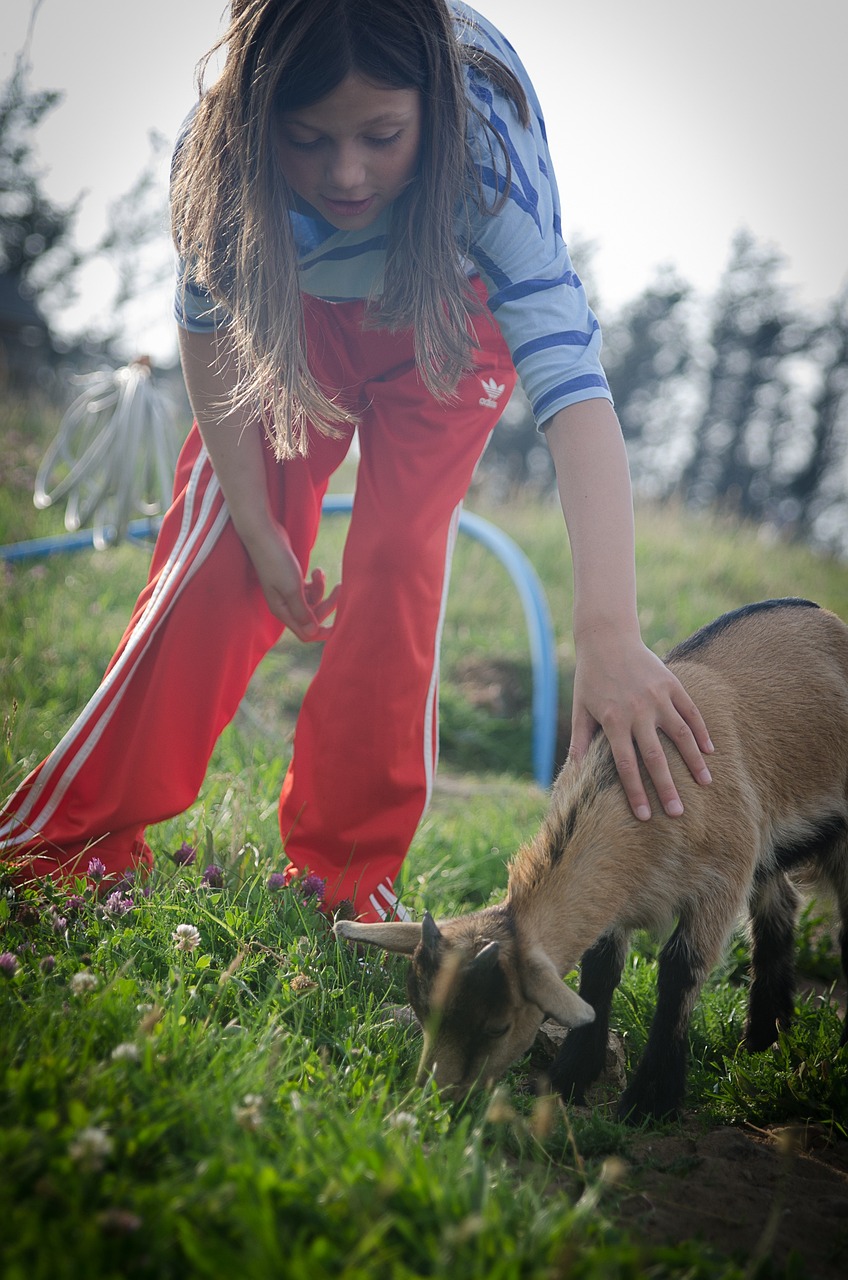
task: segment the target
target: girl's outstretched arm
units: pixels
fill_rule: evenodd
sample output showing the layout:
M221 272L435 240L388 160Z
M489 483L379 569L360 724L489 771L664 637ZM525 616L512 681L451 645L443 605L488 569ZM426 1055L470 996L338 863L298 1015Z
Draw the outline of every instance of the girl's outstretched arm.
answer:
M185 382L195 417L228 506L231 519L253 563L271 612L303 641L325 639L331 627L321 625L335 607L337 589L324 598L325 578L318 568L307 583L286 532L269 511L263 449L267 447L253 416L246 412L225 410L233 390L234 362L229 357L226 334L193 333L180 328L180 350Z
M637 748L666 813L674 817L682 812L680 797L672 779L659 731L672 740L696 780L704 785L711 780L703 755L713 751L706 724L680 682L642 642L637 612L632 498L626 453L620 427L610 402L594 398L558 411L545 428L556 470L558 486L572 549L574 572L574 631L576 662L570 758L581 759L599 726L609 739L616 766L633 812L640 819L650 818L650 804L640 776Z

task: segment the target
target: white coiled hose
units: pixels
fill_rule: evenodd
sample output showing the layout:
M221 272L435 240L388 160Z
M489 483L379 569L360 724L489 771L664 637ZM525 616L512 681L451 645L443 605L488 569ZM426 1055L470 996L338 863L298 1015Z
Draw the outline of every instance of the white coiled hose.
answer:
M124 539L130 521L137 516L152 517L163 513L170 504L174 473L182 438L171 399L156 383L148 357L142 357L123 367L86 376L84 389L64 414L56 437L43 458L35 479L34 505L42 510L67 497L64 522L67 531L76 531L92 522L94 546L102 549Z

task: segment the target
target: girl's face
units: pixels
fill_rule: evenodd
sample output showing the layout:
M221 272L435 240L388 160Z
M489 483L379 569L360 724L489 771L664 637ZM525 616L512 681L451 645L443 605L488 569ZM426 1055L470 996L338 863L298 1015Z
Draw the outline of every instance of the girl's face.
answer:
M423 107L419 90L382 88L352 72L329 94L315 104L282 114L275 138L276 155L283 173L290 187L337 229L360 229L368 227L403 190L416 174L421 140Z

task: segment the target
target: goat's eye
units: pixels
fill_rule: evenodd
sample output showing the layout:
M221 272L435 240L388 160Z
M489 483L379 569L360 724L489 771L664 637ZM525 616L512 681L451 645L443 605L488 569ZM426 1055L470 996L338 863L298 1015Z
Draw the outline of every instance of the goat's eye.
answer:
M510 1024L505 1024L488 1027L486 1030L487 1037L491 1039L498 1039L504 1037L510 1029Z

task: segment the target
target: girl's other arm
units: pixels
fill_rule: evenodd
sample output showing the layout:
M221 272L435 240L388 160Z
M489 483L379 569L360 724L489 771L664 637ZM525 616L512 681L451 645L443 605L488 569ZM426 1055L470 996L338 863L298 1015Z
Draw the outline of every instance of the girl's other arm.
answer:
M640 776L636 747L644 763L666 813L675 817L683 808L670 772L659 729L674 743L696 780L706 785L711 778L702 754L713 750L702 715L675 676L642 642L637 612L632 498L626 453L618 421L609 401L593 398L558 411L545 428L556 470L558 486L572 549L574 572L574 631L576 662L570 758L581 759L599 725L610 742L616 766L633 812L640 819L650 818L650 804Z
M320 625L335 608L337 588L324 599L325 581L323 572L316 568L307 584L284 527L275 519L268 505L264 450L268 447L254 417L245 410L227 410L235 379L235 367L225 330L216 334L194 333L181 328L179 334L183 374L194 415L226 500L232 522L251 559L271 612L303 641L324 639L331 628Z

